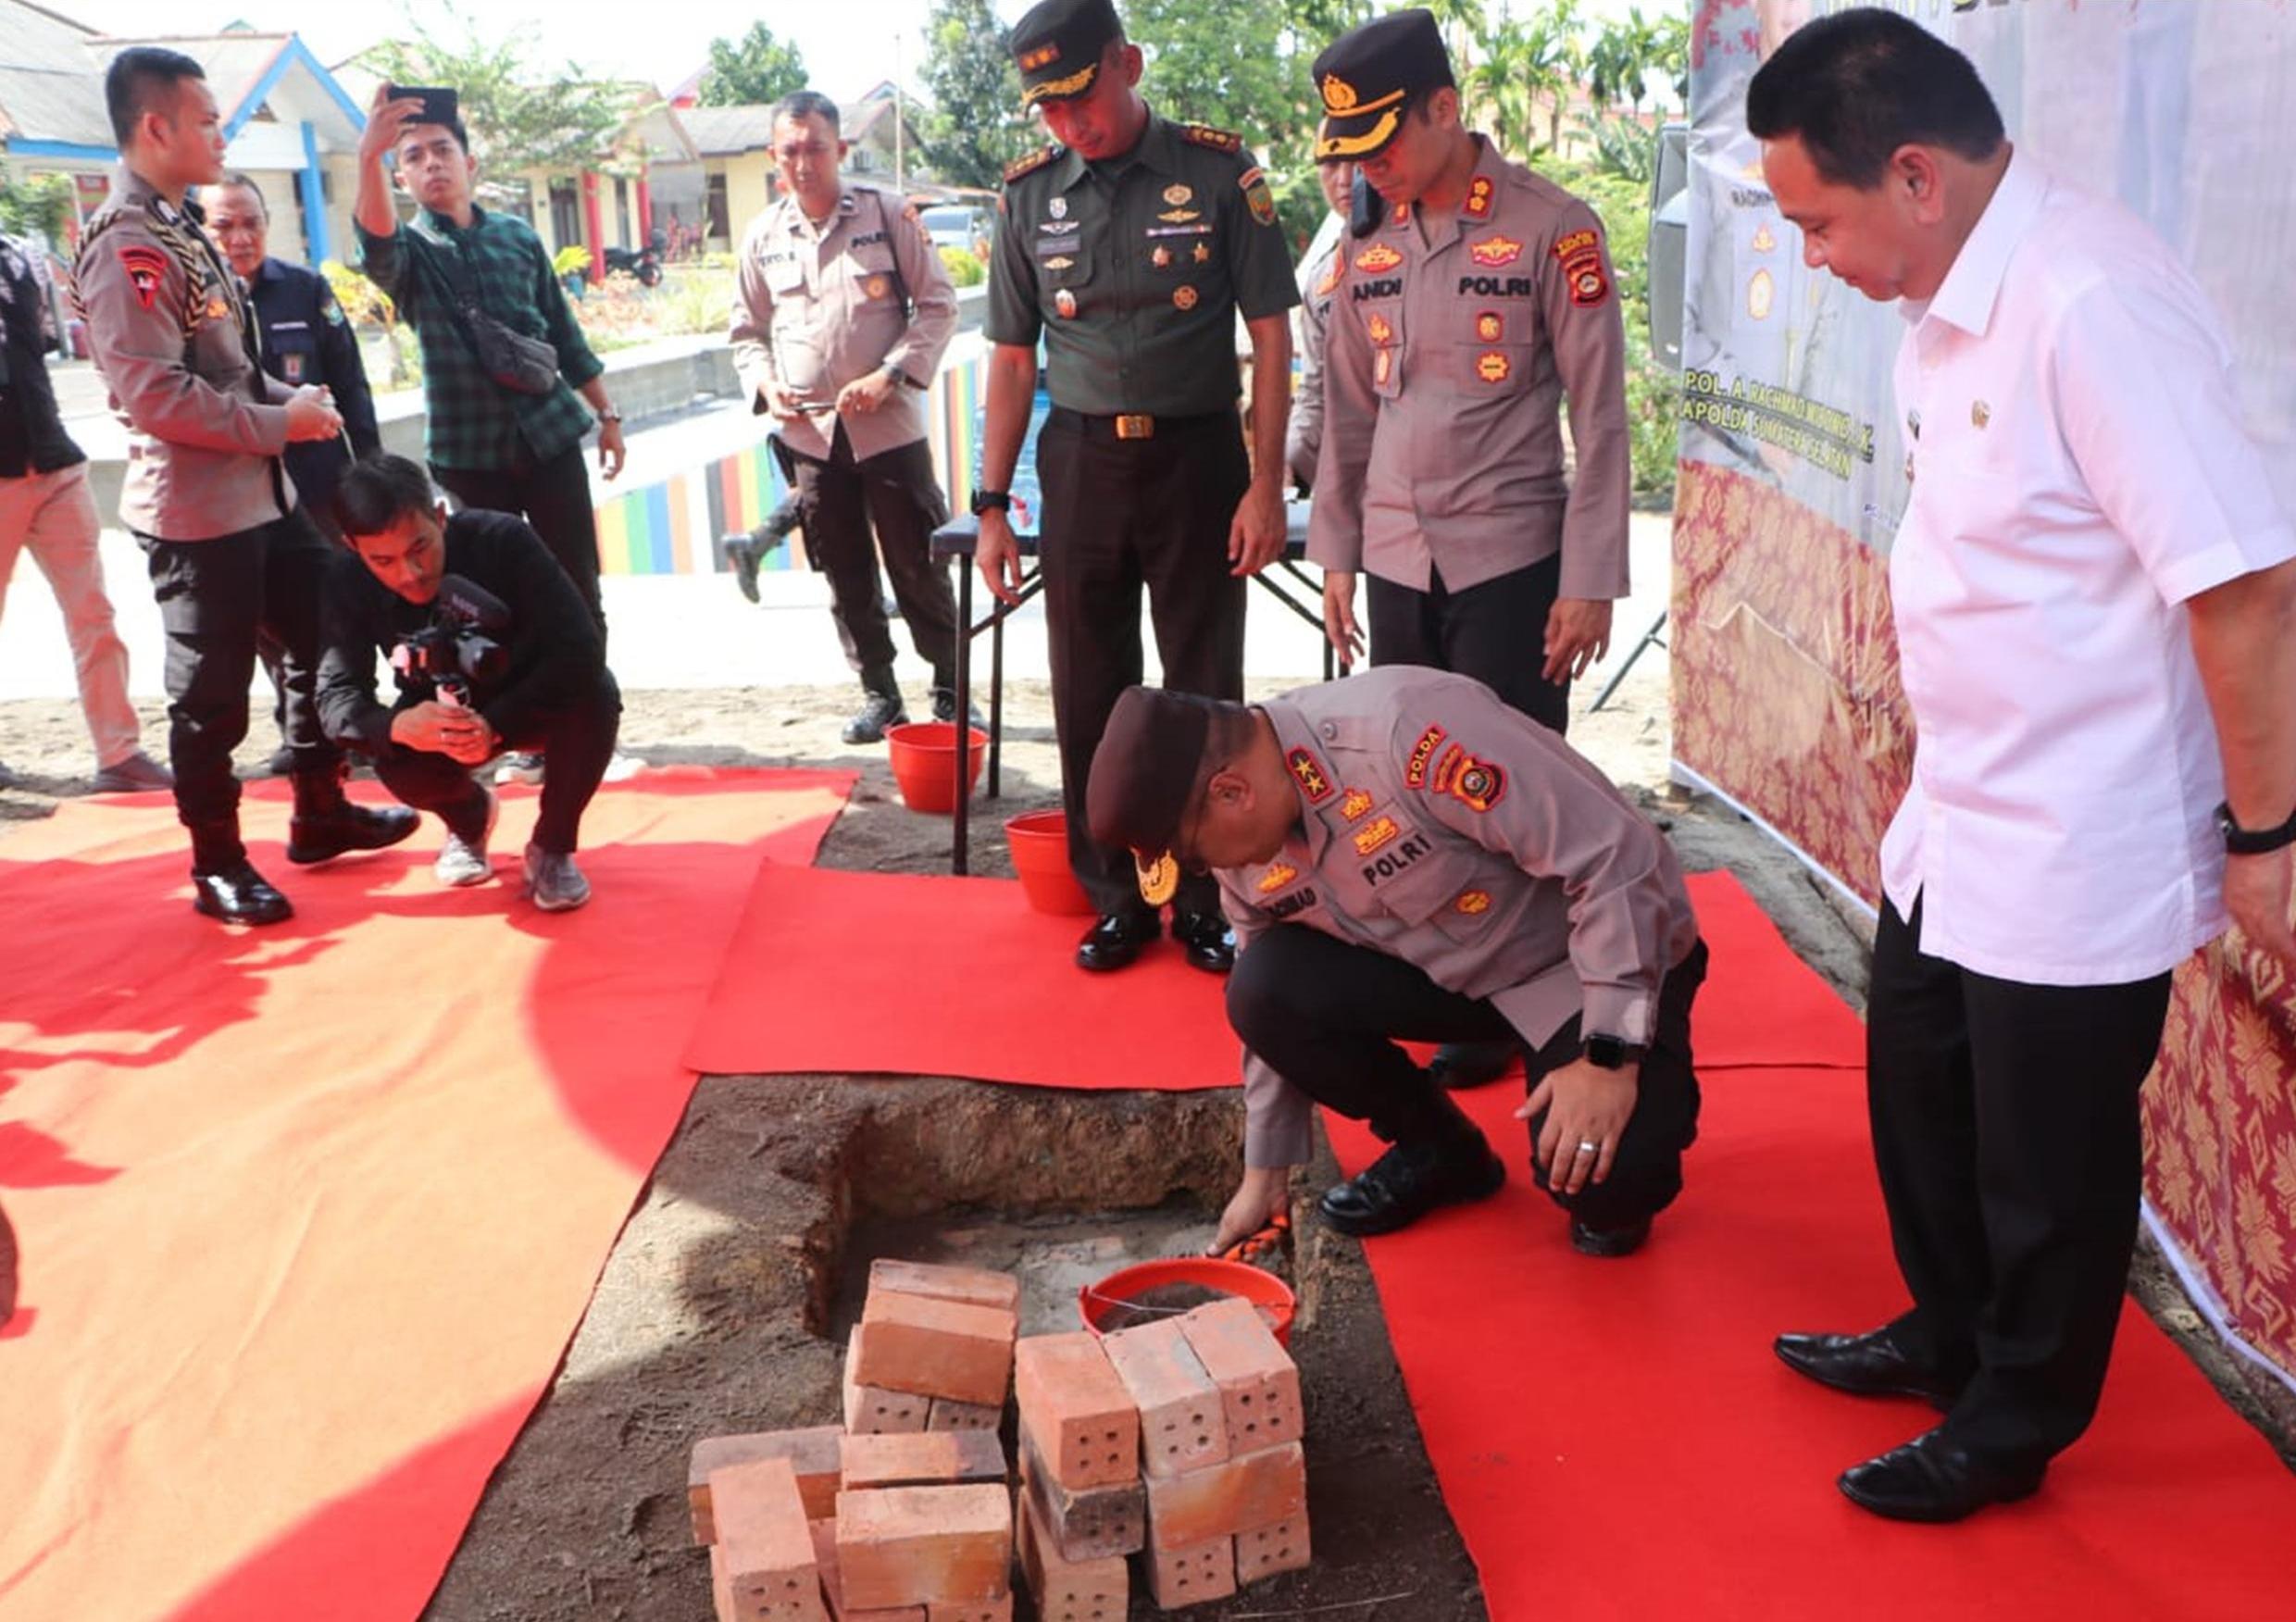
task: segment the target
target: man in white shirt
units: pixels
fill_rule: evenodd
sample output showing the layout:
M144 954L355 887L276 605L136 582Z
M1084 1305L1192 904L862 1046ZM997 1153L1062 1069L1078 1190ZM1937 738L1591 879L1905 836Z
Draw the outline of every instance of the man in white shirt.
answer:
M2164 243L2118 206L2079 194L2012 151L1994 104L1965 56L1897 14L1858 8L1809 23L1788 39L1751 83L1746 114L1780 212L1803 231L1805 258L1876 301L1899 301L1907 324L1894 381L1911 449L1909 505L1890 555L1892 604L1916 742L1912 782L1880 851L1884 892L1868 1006L1869 1104L1880 1180L1912 1310L1870 1334L1781 1336L1777 1352L1800 1373L1843 1391L1925 1397L1947 1414L1940 1427L1843 1474L1844 1494L1884 1516L1943 1522L2028 1494L2094 1416L2120 1308L2140 1195L2140 1088L2158 1048L2174 967L2234 920L2255 946L2291 957L2288 843L2295 838L2296 543L2238 416L2227 343L2203 295Z

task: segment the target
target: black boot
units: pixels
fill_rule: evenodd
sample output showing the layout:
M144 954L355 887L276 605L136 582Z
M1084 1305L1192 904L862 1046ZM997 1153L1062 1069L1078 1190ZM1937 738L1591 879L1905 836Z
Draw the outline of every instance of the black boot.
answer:
M298 771L293 778L294 804L286 855L292 864L309 865L324 862L347 852L387 848L411 836L419 822L418 813L406 806L371 808L356 805L343 795L342 783L346 772L341 764L332 767Z
M954 723L956 718L956 701L954 686L946 684L936 684L930 691L932 717L936 722ZM986 731L988 723L978 705L968 703L966 711L967 724L973 729Z
M881 742L888 728L907 723L909 719L902 695L890 672L870 672L862 678L866 696L864 705L847 722L841 734L842 742L849 745Z
M1505 1183L1505 1168L1479 1130L1450 1099L1430 1084L1407 1134L1397 1134L1390 1150L1358 1176L1334 1186L1324 1194L1318 1205L1326 1224L1342 1234L1364 1236L1395 1231L1444 1204L1479 1201L1497 1192ZM1374 1130L1389 1136L1381 1122L1374 1120Z
M282 921L293 915L287 898L266 881L248 861L234 819L193 826L194 908L202 914L231 924L260 925Z

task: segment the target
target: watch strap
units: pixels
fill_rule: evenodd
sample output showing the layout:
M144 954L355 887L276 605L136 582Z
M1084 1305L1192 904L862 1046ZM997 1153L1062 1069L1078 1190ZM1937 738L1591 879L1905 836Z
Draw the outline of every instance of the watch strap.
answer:
M2233 855L2259 855L2279 850L2296 842L2296 812L2276 828L2254 831L2243 828L2235 820L2227 802L2218 807L2217 817L2227 853Z

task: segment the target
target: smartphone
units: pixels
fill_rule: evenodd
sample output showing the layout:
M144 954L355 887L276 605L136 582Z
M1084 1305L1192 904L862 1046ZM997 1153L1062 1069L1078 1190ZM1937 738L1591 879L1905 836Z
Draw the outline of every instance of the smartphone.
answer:
M458 118L458 92L453 88L404 86L390 84L385 87L387 100L418 98L423 104L422 108L408 122L420 124L445 124Z
M1385 217L1385 206L1366 178L1362 168L1358 166L1353 178L1349 225L1350 234L1356 239L1366 236L1378 228Z

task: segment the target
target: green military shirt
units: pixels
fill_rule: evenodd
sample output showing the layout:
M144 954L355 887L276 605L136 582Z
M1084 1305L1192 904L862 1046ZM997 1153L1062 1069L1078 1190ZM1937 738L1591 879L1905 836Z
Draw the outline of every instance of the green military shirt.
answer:
M1053 403L1085 415L1202 415L1229 407L1240 392L1233 319L1283 315L1299 302L1291 261L1264 175L1235 135L1200 126L1175 124L1152 113L1139 143L1122 158L1092 165L1067 148L1050 147L1010 167L992 259L984 333L994 343L1032 346L1044 336Z

